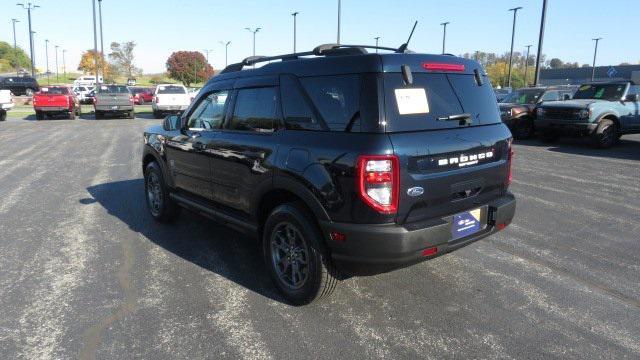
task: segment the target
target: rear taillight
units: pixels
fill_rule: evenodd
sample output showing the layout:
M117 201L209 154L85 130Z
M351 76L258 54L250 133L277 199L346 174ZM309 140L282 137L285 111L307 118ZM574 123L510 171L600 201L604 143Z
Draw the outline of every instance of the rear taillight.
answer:
M511 183L513 179L512 174L512 164L514 153L511 138L508 142L508 173L506 185L512 184Z
M357 165L357 186L360 197L366 204L381 213L388 214L392 214L396 213L398 209L399 191L399 160L397 156L393 155L363 155L358 158Z
M465 71L465 65L463 64L441 63L423 63L422 66L425 70L432 71L456 72L461 72Z

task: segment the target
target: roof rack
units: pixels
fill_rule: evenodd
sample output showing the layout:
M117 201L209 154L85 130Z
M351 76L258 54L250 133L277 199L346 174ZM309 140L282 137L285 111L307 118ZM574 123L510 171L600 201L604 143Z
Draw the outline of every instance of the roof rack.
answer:
M242 62L236 63L229 65L219 73L221 74L240 71L246 66L251 66L259 63L277 60L286 61L296 60L305 56L335 56L358 55L368 54L367 49L375 49L392 51L398 53L412 53L411 51L404 48L400 49L388 47L363 45L324 44L318 46L311 51L273 56L253 56L245 58Z

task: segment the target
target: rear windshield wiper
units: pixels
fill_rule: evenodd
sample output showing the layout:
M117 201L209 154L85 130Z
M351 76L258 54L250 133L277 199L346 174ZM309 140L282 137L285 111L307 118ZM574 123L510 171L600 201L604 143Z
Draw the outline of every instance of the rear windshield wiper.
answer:
M439 121L459 121L460 126L461 125L470 125L472 121L471 116L472 118L472 115L467 113L461 113L463 114L448 115L450 116L440 117L436 119Z
M360 111L356 111L352 116L347 125L345 128L345 132L350 132L355 122L360 116Z

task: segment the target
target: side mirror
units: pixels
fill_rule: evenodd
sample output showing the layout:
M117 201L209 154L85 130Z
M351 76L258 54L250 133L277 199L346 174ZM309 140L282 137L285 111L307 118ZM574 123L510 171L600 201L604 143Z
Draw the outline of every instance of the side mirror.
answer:
M163 129L166 131L174 131L179 129L181 124L181 118L176 115L168 115L170 116L166 116L163 122Z
M632 102L638 102L640 96L637 94L627 94L625 101Z

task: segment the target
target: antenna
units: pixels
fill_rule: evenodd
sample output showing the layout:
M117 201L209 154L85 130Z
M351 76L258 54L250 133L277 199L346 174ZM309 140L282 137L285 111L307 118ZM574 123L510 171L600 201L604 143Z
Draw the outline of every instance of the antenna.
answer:
M410 34L406 43L402 44L396 51L398 53L404 53L407 49L415 30L418 23L418 21L415 21L415 22L412 29Z

